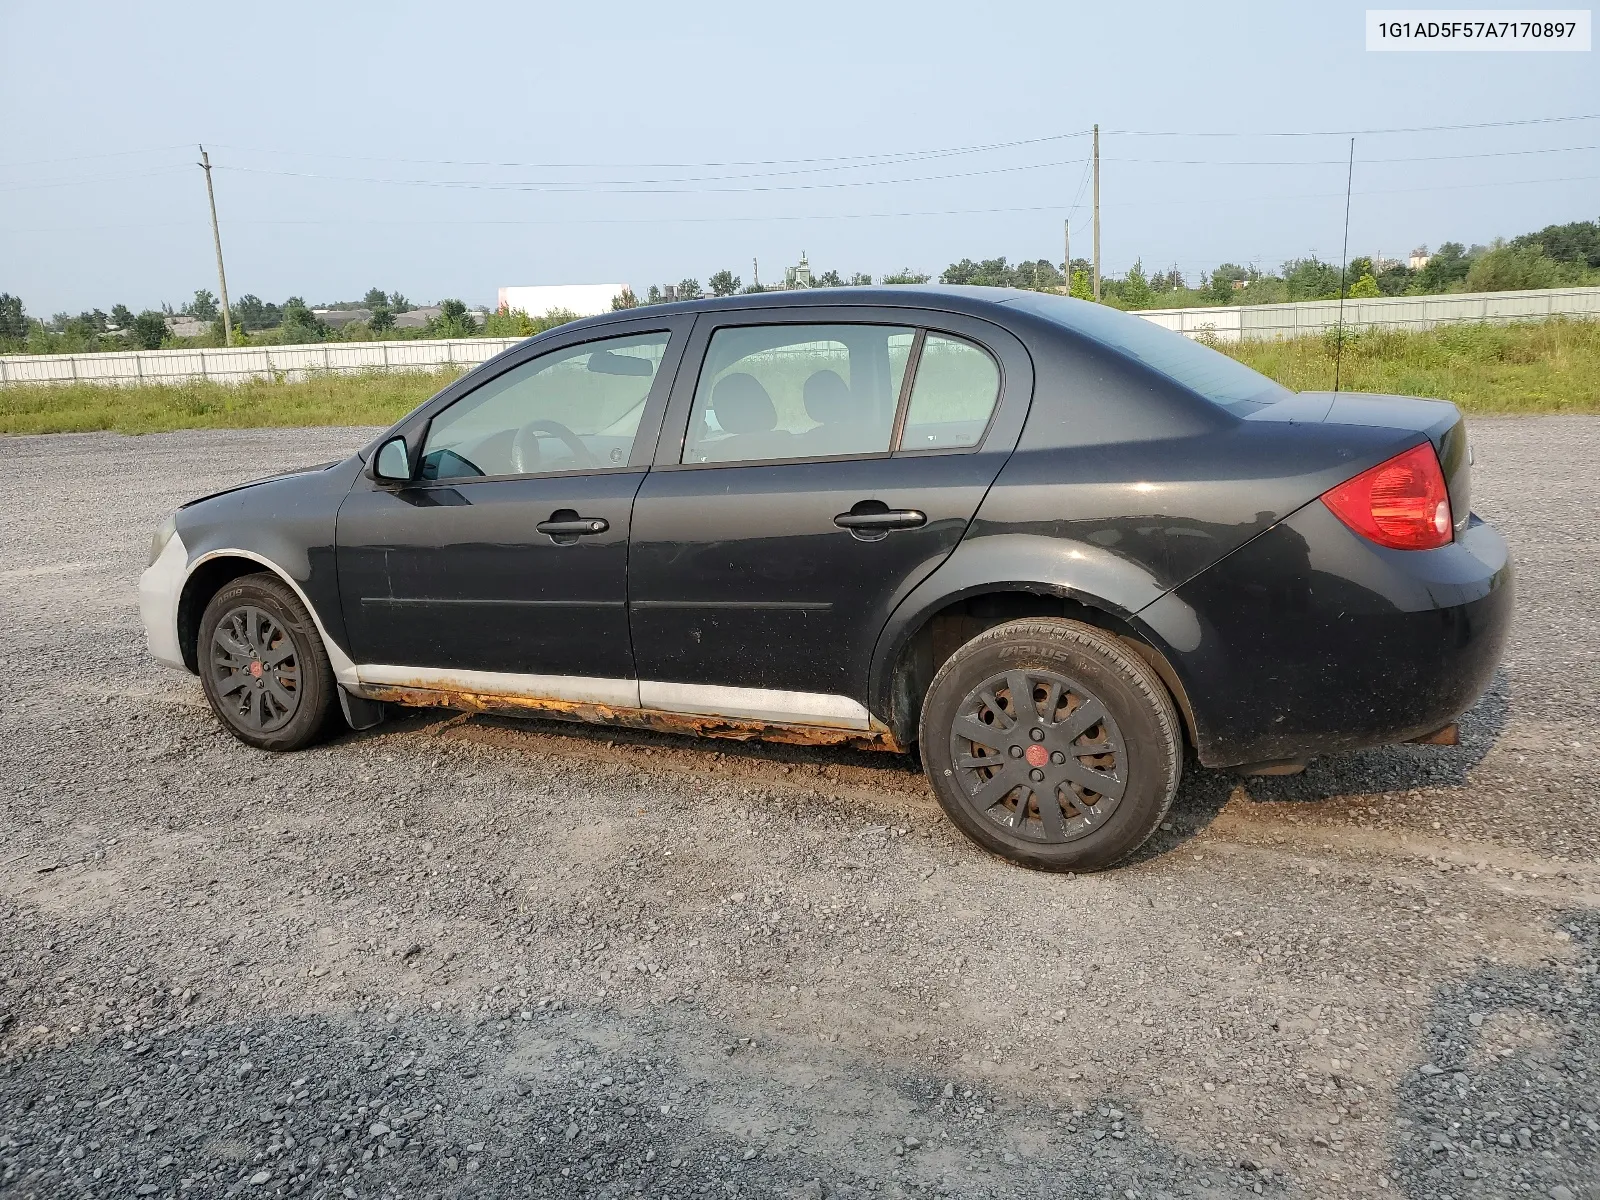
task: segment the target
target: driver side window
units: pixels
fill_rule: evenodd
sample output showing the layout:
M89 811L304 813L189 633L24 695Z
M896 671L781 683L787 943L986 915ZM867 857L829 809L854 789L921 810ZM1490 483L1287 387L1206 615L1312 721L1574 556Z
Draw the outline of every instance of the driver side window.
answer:
M596 341L549 352L502 374L454 402L432 419L423 449L420 478L430 480L620 469L627 465L637 429L670 336L661 332Z

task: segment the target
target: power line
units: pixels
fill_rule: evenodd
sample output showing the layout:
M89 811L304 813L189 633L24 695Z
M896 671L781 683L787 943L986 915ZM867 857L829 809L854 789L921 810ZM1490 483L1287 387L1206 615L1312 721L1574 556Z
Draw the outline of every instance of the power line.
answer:
M740 223L774 221L862 220L1026 213L1060 213L1068 210L1064 204L850 213L786 214L767 216L673 216L621 218L495 219L491 218L387 219L367 216L331 218L256 218L232 219L231 225L294 226L534 226ZM1206 203L1235 205L1248 200L1270 203L1307 199L1342 199L1345 193L1320 192L1277 196L1187 196L1166 200L1130 201L1119 208L1190 208ZM1445 190L1536 185L1600 180L1600 175L1491 181L1482 183L1368 190L1351 194L1364 196L1422 193ZM200 221L144 222L62 227L7 228L0 233L49 233L162 228L194 228Z
M1377 158L1362 158L1363 165L1447 161L1600 150L1600 143L1590 145L1483 152L1447 155L1411 155ZM1324 160L1238 160L1130 158L1108 156L1106 161L1149 164L1235 166L1301 166L1346 165L1346 159Z
M890 165L939 157L992 152L1089 136L1086 130L1053 134L1025 139L914 151L879 152L865 155L756 160L731 160L688 162L606 162L574 163L474 160L443 160L343 154L219 145L240 152L354 161L382 162L412 165L471 166L509 169L593 170L598 169L699 169L768 166L791 166L813 164L845 164L831 169L850 169L861 166Z
M1504 121L1441 125L1348 130L1312 131L1165 131L1125 130L1105 131L1108 136L1189 137L1335 137L1368 136L1436 132L1451 132L1600 120L1600 114L1581 114L1579 115L1521 119Z
M185 149L183 143L169 146L101 152L84 155L7 163L0 164L0 169L8 169L14 167L30 167L135 155L161 153Z
M188 170L186 166L175 165L147 171L117 173L66 180L45 181L22 184L0 184L0 192L13 192L74 186L152 177L174 174Z
M249 153L414 165L472 166L508 169L697 169L825 164L871 164L875 161L891 164L941 156L986 153L1089 136L1092 130L1084 129L1029 138L958 146L846 156L829 156L751 160L710 160L683 162L560 162L426 159L389 156L339 154L326 152L216 144L220 148ZM1188 131L1102 130L1103 136L1158 137L1341 137L1466 131L1600 120L1600 113L1470 123L1349 130L1309 131L1244 131L1194 130Z
M215 147L249 153L404 164L549 169L690 169L765 166L803 166L813 164L869 164L878 161L890 164L940 156L986 153L1089 136L1089 129L1021 139L910 151L881 152L850 156L828 156L750 160L709 160L689 162L631 162L569 163L481 160L446 160L328 153L317 151L242 146L214 143ZM1368 136L1432 132L1455 132L1600 120L1600 113L1470 123L1349 130L1302 131L1140 130L1103 130L1104 136L1155 137L1329 137ZM51 158L0 163L0 170L157 153L185 149L185 143Z
M809 173L801 170L733 176L713 176L666 180L530 181L393 179L331 175L217 164L216 169L295 178L392 185L449 187L488 190L547 190L553 194L580 194L592 190L617 189L609 194L677 194L750 192L931 182L1073 165L1081 161L1086 169L1072 208L1076 211L1092 165L1089 155L1082 159L1061 160L903 179L843 181L837 184L800 185L793 188L677 188L653 192L644 185L765 178ZM1439 155L1408 155L1361 159L1364 165L1407 164L1600 151L1600 144L1583 145ZM1103 161L1135 164L1234 167L1300 167L1345 165L1345 160L1269 160L1185 159L1103 156ZM11 184L0 183L0 193L83 185L159 176L187 170L182 164L143 171L109 173L73 179Z
M868 180L848 180L806 184L774 185L741 188L697 187L688 188L644 186L648 184L688 181L598 181L592 182L443 180L340 176L217 164L216 169L271 176L329 181L490 191L541 192L558 195L605 194L623 195L754 194L769 192L824 190L945 181L1075 165L1083 159L1063 160L926 176Z
M655 186L702 181L695 179L673 179L570 181L546 180L504 181L456 179L408 179L335 175L218 164L217 169L282 177L396 186L412 186L494 191L527 191L560 194L670 195L679 194L735 194L836 189L945 181L1085 164L1087 172L1092 166L1091 158L1032 163L923 176L739 188ZM1551 153L1584 152L1600 149L1600 144L1453 155L1415 156L1363 159L1364 164L1404 163L1465 160ZM1303 166L1344 165L1344 160L1178 160L1139 158L1109 158L1105 161L1163 165L1242 166Z
M1077 211L1080 206L1085 191L1088 185L1092 168L1092 161L1085 161L1084 173L1080 180L1080 183L1068 213L1068 220Z

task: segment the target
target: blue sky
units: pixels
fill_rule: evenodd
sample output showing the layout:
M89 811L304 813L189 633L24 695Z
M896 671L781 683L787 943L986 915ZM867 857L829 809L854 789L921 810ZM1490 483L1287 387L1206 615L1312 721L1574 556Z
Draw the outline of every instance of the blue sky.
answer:
M752 257L770 282L804 250L818 271L938 270L959 257L1060 258L1062 221L1071 211L1075 255L1090 249L1085 128L1102 125L1103 256L1108 273L1175 265L1192 277L1226 259L1272 267L1292 255L1339 256L1347 138L1268 135L1469 125L1600 115L1600 75L1594 54L1377 54L1364 51L1363 4L745 3L466 4L75 4L4 0L0 75L0 290L22 295L32 313L181 302L216 278L196 142L212 152L231 294L345 300L378 285L426 302L450 295L491 304L499 285L623 281L637 288L729 268L750 282ZM1401 256L1419 242L1479 241L1600 214L1600 119L1358 136L1350 252Z

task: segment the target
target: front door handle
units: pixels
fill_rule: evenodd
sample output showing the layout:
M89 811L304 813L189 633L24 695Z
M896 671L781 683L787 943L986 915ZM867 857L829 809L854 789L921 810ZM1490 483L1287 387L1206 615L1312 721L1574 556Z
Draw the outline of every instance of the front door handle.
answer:
M572 544L580 537L600 534L609 531L609 522L603 518L587 518L579 516L574 510L560 510L552 514L549 519L539 522L535 527L538 532L548 535L556 544Z
M602 518L577 518L573 519L553 519L540 522L536 527L539 532L553 536L562 535L592 535L606 532L609 528L609 522Z
M876 511L854 511L837 515L833 521L839 527L853 531L878 532L921 527L927 523L927 517L922 511L912 509L886 510Z

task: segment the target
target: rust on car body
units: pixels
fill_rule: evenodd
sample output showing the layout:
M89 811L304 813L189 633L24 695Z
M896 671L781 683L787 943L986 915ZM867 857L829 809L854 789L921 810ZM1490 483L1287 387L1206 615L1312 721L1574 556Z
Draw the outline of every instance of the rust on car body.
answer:
M887 728L877 724L867 730L766 722L717 715L675 713L652 709L622 707L538 697L489 694L467 690L387 685L363 685L361 692L366 698L410 706L447 708L470 712L503 713L704 737L800 745L837 746L902 753L906 750Z
M1456 746L1460 743L1459 725L1455 722L1451 722L1438 729L1426 734L1410 739L1410 743L1417 744L1440 746Z

